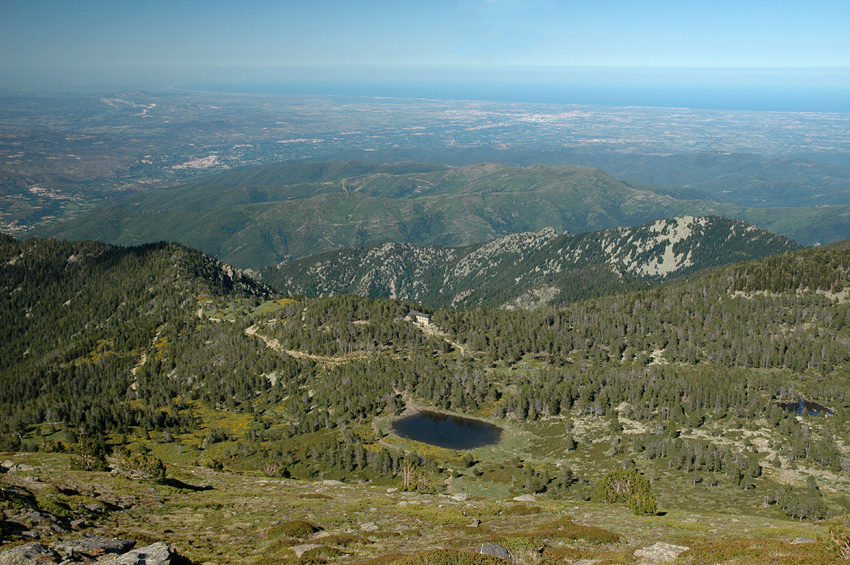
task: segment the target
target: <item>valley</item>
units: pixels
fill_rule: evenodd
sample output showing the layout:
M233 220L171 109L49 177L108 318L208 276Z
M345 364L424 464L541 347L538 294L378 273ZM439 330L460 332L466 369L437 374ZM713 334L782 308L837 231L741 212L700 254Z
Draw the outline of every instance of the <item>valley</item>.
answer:
M850 306L842 297L849 277L847 243L730 265L648 289L536 310L431 310L429 330L404 318L417 304L347 295L320 299L283 297L212 258L174 244L124 248L99 244L4 238L1 257L4 319L0 445L17 471L3 473L3 535L15 538L20 509L11 493L30 492L38 510L85 518L80 530L149 541L166 540L194 562L303 562L307 550L315 560L351 562L426 562L435 545L456 560L485 542L500 544L526 563L589 559L633 563L634 553L659 541L688 548L679 560L696 563L725 556L752 563L771 554L788 562L839 559L842 514L847 513L850 382L845 369L850 357L846 326ZM394 432L394 423L411 408L479 419L501 427L499 442L460 452L410 440ZM649 479L658 510L644 515L600 499L600 483L615 472L636 472ZM85 437L103 447L108 467L125 469L129 456L165 463L165 483L75 468ZM791 414L778 404L802 398L825 405L835 413L826 417ZM110 503L106 512L84 510L73 492ZM257 542L228 544L223 537L258 531ZM310 522L312 530L287 529L289 521ZM114 502L119 495L133 502L123 510Z

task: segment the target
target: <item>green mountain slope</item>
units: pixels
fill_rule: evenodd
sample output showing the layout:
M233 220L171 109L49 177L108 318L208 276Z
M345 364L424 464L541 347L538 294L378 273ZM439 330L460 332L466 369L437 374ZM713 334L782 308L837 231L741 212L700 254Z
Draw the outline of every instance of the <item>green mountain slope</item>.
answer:
M604 549L582 546L581 557L631 559L636 542L676 523L671 540L699 546L707 536L720 545L742 537L789 541L822 526L792 526L786 518L819 520L846 513L850 484L850 454L843 438L850 437L850 300L850 246L848 242L724 266L648 289L532 311L483 308L433 311L428 325L405 319L415 304L347 295L318 299L281 298L204 255L176 245L161 244L125 249L102 244L10 239L0 238L0 322L0 450L30 452L16 457L52 469L69 457L51 452L82 449L90 439L115 453L109 463L120 469L123 449L166 461L173 484L147 485L153 510L146 531L200 540L186 553L203 561L216 558L194 521L175 529L170 515L217 511L234 500L215 490L191 487L196 477L212 476L215 489L243 491L236 472L263 483L266 496L241 498L266 507L277 489L305 494L305 485L315 485L314 496L289 502L274 511L292 517L319 516L327 529L389 532L432 521L455 528L456 539L427 542L465 547L469 534L505 543L522 526L498 518L587 509L597 522L623 535L605 537ZM419 409L484 419L502 428L499 442L469 450L438 448L397 434L396 420ZM627 506L589 500L614 470L648 476L663 515L622 520ZM695 530L692 512L781 525L782 533ZM406 534L377 534L362 546L352 543L350 562L362 562L402 550ZM291 545L274 544L269 514L247 522L267 540L227 555L288 552ZM116 503L109 518L91 517L110 531L140 528L139 511L125 515ZM330 479L363 484L376 502L343 503L344 485L316 482ZM561 559L561 537L543 534L522 543ZM92 473L103 489L138 490L104 473ZM793 413L801 397L821 404L819 416ZM65 487L49 495L54 503L75 504ZM518 494L537 497L539 508L511 501ZM427 495L400 494L404 481ZM483 521L473 534L465 533L472 516ZM6 529L9 506L1 506L0 524ZM668 233L693 224L667 223Z
M618 228L575 235L558 235L552 230L506 236L487 243L459 248L437 247L418 247L402 243L379 244L365 248L339 250L280 264L263 272L264 279L283 292L313 296L348 293L413 300L434 307L464 308L477 305L500 306L538 306L548 303L562 303L644 287L650 283L737 261L752 259L800 248L793 241L738 221L717 217L697 218L689 216L653 222L637 228Z
M542 167L517 168L498 165L479 165L463 167L423 166L387 166L351 163L334 165L310 164L273 166L228 173L204 182L132 196L112 208L102 209L50 229L45 235L74 239L98 239L120 244L134 244L154 240L178 241L243 266L261 266L334 248L366 245L382 241L398 241L421 245L466 245L513 233L538 230L550 226L559 231L577 232L623 225L637 225L653 219L686 213L707 214L727 212L728 207L709 202L685 200L627 185L595 169L584 167Z
M523 166L535 164L559 165L568 163L598 168L625 182L664 187L675 187L697 199L720 201L748 207L810 207L846 205L850 194L850 168L841 154L826 155L815 152L808 158L801 156L768 157L747 153L731 153L726 151L665 154L641 153L629 151L549 150L498 149L491 147L478 147L435 151L387 150L367 154L350 152L337 158L344 159L360 158L374 163L408 161L463 165L481 162L492 162Z
M607 159L603 156L594 164L620 178L635 182L665 186L682 186L714 195L725 201L743 206L760 207L815 207L847 204L850 199L850 169L839 165L792 157L767 158L757 155L721 153L698 153L689 155L651 156L623 156Z
M808 245L850 236L850 216L846 207L766 209L744 208L737 205L696 198L697 191L629 185L590 167L538 165L522 168L491 164L451 167L440 165L371 165L353 162L283 164L234 171L187 185L130 196L113 205L42 230L38 235L71 239L93 239L125 245L164 240L174 241L209 252L235 265L257 268L328 250L391 241L420 245L462 246L487 241L506 235L553 227L557 232L582 232L621 226L635 226L660 218L681 215L721 215L745 220Z

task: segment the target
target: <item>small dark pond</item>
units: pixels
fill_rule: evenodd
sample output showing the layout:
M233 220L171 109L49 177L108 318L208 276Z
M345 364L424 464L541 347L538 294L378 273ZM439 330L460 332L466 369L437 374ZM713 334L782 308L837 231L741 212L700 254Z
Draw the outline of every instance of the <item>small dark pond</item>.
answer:
M790 413L794 413L798 415L806 415L815 417L822 416L832 415L835 413L821 404L806 400L802 398L798 401L790 402L777 402L778 406Z
M420 412L396 421L394 428L397 434L406 438L440 447L457 450L471 449L499 442L502 429L498 427L483 421L432 412Z

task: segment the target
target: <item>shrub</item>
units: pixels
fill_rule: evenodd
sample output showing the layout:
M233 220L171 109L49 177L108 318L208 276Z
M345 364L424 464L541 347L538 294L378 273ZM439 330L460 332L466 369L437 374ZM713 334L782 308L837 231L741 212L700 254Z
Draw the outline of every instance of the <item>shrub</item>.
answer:
M650 483L648 479L635 469L621 469L608 472L597 487L594 493L594 498L599 501L611 503L626 503L634 515L657 515L657 502Z
M132 452L123 452L118 455L118 472L127 477L133 479L153 482L159 484L164 483L166 478L166 471L163 462L159 459L141 451L136 451Z
M90 471L106 471L108 467L106 460L106 452L102 442L97 441L89 437L81 437L79 440L75 449L75 455L71 461L71 469Z
M403 467L401 472L402 476L402 490L429 494L436 492L432 482L428 478L424 472L414 467L414 464L406 463Z
M835 551L841 559L845 559L850 560L850 515L844 515L844 516L832 522L829 526L828 532L829 534L829 540Z
M63 518L71 518L73 515L71 509L66 500L55 485L47 485L41 491L36 494L36 502L39 509L44 512Z
M308 522L300 520L287 520L271 528L267 534L271 537L287 537L301 539L306 538L322 529L322 528Z
M21 446L21 441L20 436L16 433L4 433L0 435L0 451L5 452L14 452L19 450Z

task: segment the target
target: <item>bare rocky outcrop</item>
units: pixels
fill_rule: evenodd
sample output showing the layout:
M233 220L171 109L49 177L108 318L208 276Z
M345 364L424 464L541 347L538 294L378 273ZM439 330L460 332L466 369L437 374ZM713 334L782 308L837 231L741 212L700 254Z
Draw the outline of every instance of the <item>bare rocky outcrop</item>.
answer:
M650 565L674 561L680 554L688 550L688 547L675 545L662 542L658 542L645 548L639 549L634 552L634 556L638 559L640 564L645 565Z
M77 563L107 563L115 565L174 565L190 563L165 542L159 542L132 550L136 543L133 539L112 538L101 536L88 536L83 538L55 542L49 545L35 542L0 551L0 565L20 565L38 563L62 563L63 565Z
M477 548L477 553L490 556L491 556L507 560L509 562L513 563L513 556L509 550L500 545L489 542L486 542Z
M49 546L56 551L66 560L73 560L96 559L106 556L115 556L123 554L129 551L135 546L136 542L132 539L112 538L101 536L87 536L87 537L65 541L55 542Z
M49 547L37 542L33 542L0 552L0 565L25 565L35 563L58 563L60 559L59 554Z
M296 555L299 558L306 553L311 550L321 548L325 546L317 544L301 544L290 547L290 548Z
M112 565L172 565L189 563L186 559L181 556L165 542L156 542L156 543L131 551L113 560L106 562Z
M655 282L731 262L751 259L799 248L795 242L742 222L718 217L683 216L658 220L636 227L622 227L573 235L556 233L552 228L504 236L485 243L461 247L420 247L407 243L384 243L365 248L342 249L283 263L267 273L280 290L290 293L323 296L343 293L411 300L433 307L462 308L483 305L511 308L539 306L562 299L565 292L573 299L598 295L600 282L619 290L626 283ZM578 283L585 280L597 281L588 290L580 290Z

